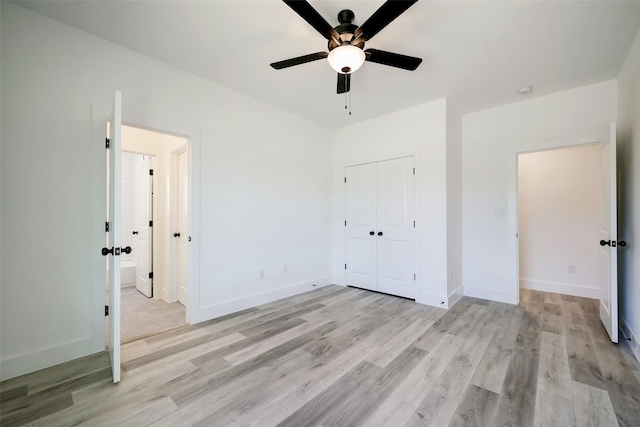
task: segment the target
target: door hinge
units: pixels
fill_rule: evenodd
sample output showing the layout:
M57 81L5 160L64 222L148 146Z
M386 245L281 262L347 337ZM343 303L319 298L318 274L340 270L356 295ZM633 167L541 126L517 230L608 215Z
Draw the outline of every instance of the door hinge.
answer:
M154 170L152 169L149 170L149 175L152 175L150 176L154 175Z
M346 226L347 226L347 222L345 219L344 224Z
M415 175L415 166L413 169L413 175Z
M151 219L149 222L149 227L153 227L153 222Z
M109 314L109 306L107 305L105 305L105 309L104 313L106 313L103 315L108 316Z
M107 138L105 140L106 149L109 149L110 147L110 140L111 139Z
M415 219L413 222L413 226L415 229L416 224Z
M149 279L153 279L153 272L149 272L148 277Z
M345 176L344 178L344 183L348 182L347 181L347 179Z
M416 279L416 275L414 272L414 282Z
M345 271L347 268L347 264L345 264Z
M109 232L110 228L109 226L109 222L105 222L105 232Z

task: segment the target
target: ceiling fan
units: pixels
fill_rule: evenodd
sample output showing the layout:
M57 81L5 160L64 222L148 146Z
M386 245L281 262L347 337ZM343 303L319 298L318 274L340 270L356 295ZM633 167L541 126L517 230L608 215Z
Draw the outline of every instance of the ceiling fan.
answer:
M318 52L269 64L277 70L326 58L333 69L338 72L337 90L338 94L350 92L351 74L359 68L365 60L371 62L413 71L420 65L423 59L375 49L364 49L365 43L419 0L388 0L367 20L359 27L351 23L355 16L353 12L347 9L339 12L338 17L339 25L334 28L305 0L282 0L324 37L328 40L328 52Z

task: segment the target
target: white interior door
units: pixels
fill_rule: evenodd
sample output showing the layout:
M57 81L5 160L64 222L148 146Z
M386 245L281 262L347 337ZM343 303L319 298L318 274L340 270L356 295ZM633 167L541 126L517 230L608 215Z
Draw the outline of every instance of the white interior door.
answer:
M375 163L346 167L346 284L370 290L377 290L377 226L376 221L377 199L377 167Z
M178 301L186 306L187 302L187 294L188 238L188 159L187 150L178 154L177 165L177 177L178 181L177 190L177 241L177 273L178 295Z
M377 226L376 230L377 250L378 291L395 295L411 298L415 298L415 267L414 252L415 240L414 205L415 201L414 188L414 157L408 157L379 162L377 166Z
M148 156L144 156L136 165L136 230L138 233L136 263L136 289L147 297L153 297L153 283L149 273L152 272L152 227L149 227L149 223L152 219L152 181L153 177L150 173L151 167L151 158Z
M612 341L618 343L618 309L617 266L617 186L616 180L617 176L616 157L616 125L612 123L609 130L600 142L600 163L602 194L603 198L600 229L600 276L601 287L600 292L600 317Z
M109 314L108 318L109 328L109 350L112 367L113 383L120 382L120 261L121 233L120 220L121 158L121 93L116 90L110 123L109 136L108 165L108 211L107 215L109 224L108 247L114 251L107 256L108 260L108 273Z

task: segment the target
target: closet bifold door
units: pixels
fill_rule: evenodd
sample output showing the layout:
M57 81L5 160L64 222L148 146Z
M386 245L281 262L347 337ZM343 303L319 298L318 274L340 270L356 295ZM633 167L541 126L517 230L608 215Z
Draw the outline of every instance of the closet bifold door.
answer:
M415 297L414 267L415 263L415 236L414 219L415 206L414 157L402 158L346 167L346 283L353 286L411 298Z

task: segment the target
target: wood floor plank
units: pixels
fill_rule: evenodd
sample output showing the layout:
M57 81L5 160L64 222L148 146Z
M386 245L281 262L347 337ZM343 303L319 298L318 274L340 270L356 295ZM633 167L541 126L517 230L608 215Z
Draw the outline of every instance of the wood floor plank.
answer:
M496 410L499 395L493 392L471 384L468 388L464 396L452 417L448 425L450 427L481 427L490 426Z
M73 406L73 401L70 393L63 393L52 398L42 403L23 408L15 409L10 412L4 412L4 408L0 418L0 425L6 427L21 426L47 416L58 412L62 410Z
M564 334L563 319L563 310L561 304L547 303L545 302L543 306L542 315L542 330L546 332L557 334Z
M616 427L618 424L615 413L608 392L600 388L594 387L578 382L572 381L573 396L576 418L576 424L579 426L591 427L606 426Z
M610 397L612 405L614 409L618 423L622 427L636 427L640 425L640 387L630 382L622 383L607 379L605 380L606 388Z
M476 370L472 379L472 383L481 388L500 394L512 354L515 347L516 339L524 313L524 308L517 306L510 306L499 320L495 331L491 341Z
M287 390L273 399L266 405L259 406L250 410L268 426L274 426L280 423L291 414L299 409L344 375L356 367L367 354L378 349L375 341L368 338L359 342L339 353L325 353L314 357L312 364L307 373L300 381L298 385Z
M328 426L337 425L354 426L360 423L391 394L399 382L403 380L425 354L425 352L414 347L409 347L404 351L385 368L380 368L366 361L362 362L356 367L283 421L278 426L295 426L320 424ZM366 395L366 399L361 398Z
M22 396L26 396L28 388L26 384L25 385L21 385L6 389L2 389L0 392L0 405L8 401Z
M303 334L313 331L313 330L321 327L329 322L328 320L318 320L303 323L282 333L256 343L224 357L226 361L234 365L240 364L258 356L295 338Z
M550 393L540 392L544 387L538 389L538 393L536 397L536 403L534 425L537 427L557 427L555 426L571 427L576 426L576 419L573 401Z
M444 335L448 333L454 324L471 308L472 304L468 302L464 298L459 301L451 308L426 331L421 336L417 338L413 345L428 352L432 350L438 343L442 339Z
M432 320L421 319L417 319L393 338L385 343L374 353L365 358L372 363L384 368L412 343L419 336L434 323Z
M599 363L588 332L569 328L566 341L572 380L604 389L606 388L603 379L601 368Z
M508 425L525 427L534 425L539 359L541 323L541 314L526 311L523 316L513 353L508 367L502 392L499 399L493 425Z
M564 336L542 331L541 344L537 386L538 388L538 393L550 394L570 400L572 397L571 375L569 366L568 355Z
M393 395L408 403L415 409L418 407L437 380L442 374L462 345L464 341L462 337L446 334L434 349L423 359L397 388L393 393Z
M371 414L366 418L364 420L361 425L369 427L380 427L403 426L407 423L415 410L415 407L407 403L394 394L392 394Z

